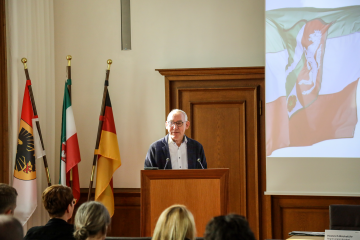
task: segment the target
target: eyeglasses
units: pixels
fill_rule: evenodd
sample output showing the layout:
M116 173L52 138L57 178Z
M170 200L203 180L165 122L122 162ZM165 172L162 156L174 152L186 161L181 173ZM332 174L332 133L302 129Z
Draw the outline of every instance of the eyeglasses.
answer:
M181 127L182 126L184 122L180 121L175 122L171 121L167 121L167 122L170 127L176 125L177 127Z

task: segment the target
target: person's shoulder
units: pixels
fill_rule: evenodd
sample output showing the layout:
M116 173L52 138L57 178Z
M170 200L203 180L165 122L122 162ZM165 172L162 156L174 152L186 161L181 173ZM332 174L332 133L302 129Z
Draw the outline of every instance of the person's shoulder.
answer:
M36 226L31 228L27 231L27 232L24 238L24 240L29 240L34 238L32 238L35 234L36 236L38 232L42 232L40 231L45 227L43 226Z
M165 137L162 138L157 140L158 141L153 142L150 146L150 148L162 146L166 145L167 139L166 135Z
M186 136L188 143L200 146L201 146L203 145L199 142L193 139L188 137L189 136Z
M61 219L50 219L48 223L46 225L42 226L33 227L29 229L25 237L24 236L24 240L30 240L35 239L40 240L45 239L49 240L66 239L72 240L74 239L73 234L74 230L74 226Z
M35 226L31 228L27 231L27 234L31 233L30 234L39 231L37 230L41 230L44 226Z

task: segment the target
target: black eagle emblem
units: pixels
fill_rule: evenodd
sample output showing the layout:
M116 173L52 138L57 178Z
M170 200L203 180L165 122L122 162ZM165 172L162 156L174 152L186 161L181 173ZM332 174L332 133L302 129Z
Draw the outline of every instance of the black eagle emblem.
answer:
M26 129L22 128L19 133L17 149L16 157L15 170L19 171L23 171L26 173L36 171L35 164L35 153L33 135L29 132ZM31 166L28 164L31 163Z

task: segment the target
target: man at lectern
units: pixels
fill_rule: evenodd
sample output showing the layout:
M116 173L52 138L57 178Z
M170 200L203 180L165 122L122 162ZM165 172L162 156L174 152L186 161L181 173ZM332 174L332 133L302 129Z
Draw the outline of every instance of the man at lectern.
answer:
M206 169L207 167L206 159L202 145L198 142L190 138L185 135L185 130L189 128L190 124L188 120L187 115L184 111L177 109L173 109L169 114L165 123L168 134L163 138L151 144L146 156L144 167L157 167L160 169Z

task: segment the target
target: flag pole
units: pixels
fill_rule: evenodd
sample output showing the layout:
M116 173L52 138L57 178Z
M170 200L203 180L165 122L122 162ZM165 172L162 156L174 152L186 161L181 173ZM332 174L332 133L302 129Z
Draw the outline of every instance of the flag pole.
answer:
M67 73L67 78L70 79L71 79L71 61L72 57L71 55L67 55L66 58L68 60ZM73 189L73 171L74 170L70 169L70 178L69 180L70 188ZM71 84L67 86L69 94L70 100L71 103L72 101L71 88Z
M99 145L101 134L103 121L102 120L103 115L104 117L105 111L105 102L108 89L109 82L110 66L112 64L112 60L108 58L107 63L108 64L107 66L105 82L104 87L102 103L101 109L99 122L97 136L95 148L96 151L99 147ZM91 175L89 187L88 196L88 201L90 201L90 199L92 188L95 170L98 155L94 153L92 170Z
M28 88L30 96L33 112L34 115L37 116L37 112L34 98L31 85L28 85ZM47 178L48 186L51 186L51 182L46 155L45 153L42 158L43 158L44 165ZM39 121L36 121L36 125L39 135L43 151L45 151L45 149L44 145ZM23 64L26 77L27 80L30 80L29 73L27 67L27 60L26 58L22 58L21 61Z

